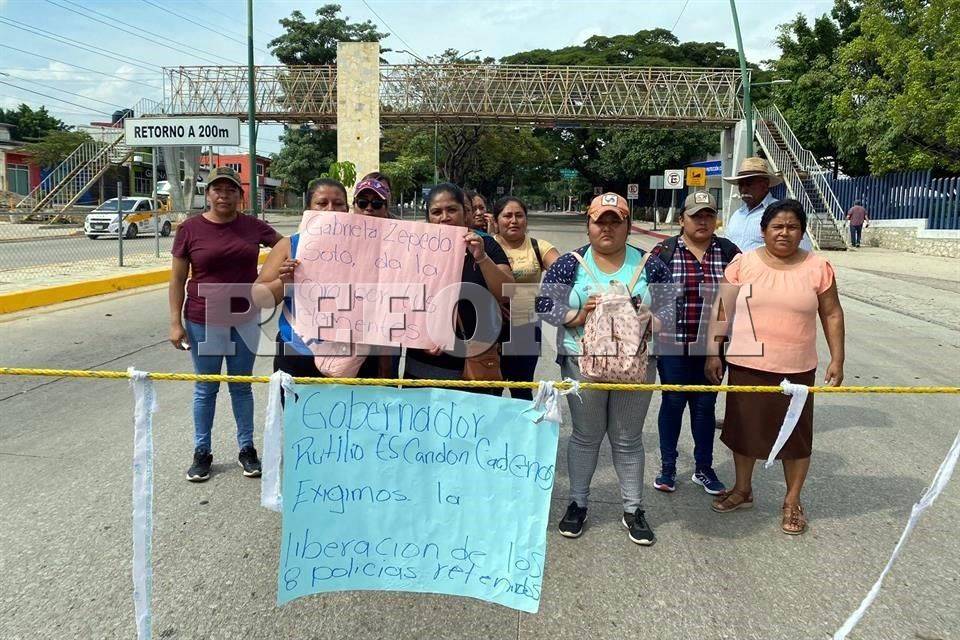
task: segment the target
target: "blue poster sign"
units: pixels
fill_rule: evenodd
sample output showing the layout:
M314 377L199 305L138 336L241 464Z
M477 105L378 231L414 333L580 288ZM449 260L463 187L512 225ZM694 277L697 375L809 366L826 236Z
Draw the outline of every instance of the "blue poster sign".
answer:
M282 539L278 578L278 604L309 594L345 590L395 590L469 596L531 613L538 611L545 560L546 528L554 477L559 426L554 422L534 423L540 413L527 401L439 389L386 389L382 387L323 385L296 385L296 396L288 399L285 410L282 491Z

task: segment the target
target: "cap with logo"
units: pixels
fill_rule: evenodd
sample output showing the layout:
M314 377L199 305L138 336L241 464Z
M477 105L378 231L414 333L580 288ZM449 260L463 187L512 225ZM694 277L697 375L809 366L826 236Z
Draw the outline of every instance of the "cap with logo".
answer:
M389 200L391 192L387 184L377 179L369 178L364 180L363 180L356 185L354 192L355 197L363 191L368 190L373 192L385 200Z
M700 191L689 194L684 201L683 215L693 215L701 211L709 211L715 215L717 212L717 204L713 195L708 192Z
M623 220L628 219L630 215L629 205L626 199L616 193L608 192L595 197L589 206L587 213L588 216L595 221L599 219L601 215L607 212L611 212L615 213Z
M211 170L207 177L207 190L215 181L224 180L231 182L242 190L243 186L238 173L233 169L227 166L219 166Z

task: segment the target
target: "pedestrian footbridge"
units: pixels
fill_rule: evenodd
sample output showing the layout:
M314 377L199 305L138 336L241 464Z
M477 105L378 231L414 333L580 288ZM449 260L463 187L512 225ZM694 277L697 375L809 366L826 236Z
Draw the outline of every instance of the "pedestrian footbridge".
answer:
M722 68L612 67L420 63L379 66L379 115L381 125L449 125L528 126L558 128L604 127L632 127L732 129L744 119L740 70ZM754 110L754 137L775 168L783 174L789 195L800 200L811 214L811 236L820 248L846 248L839 224L843 212L814 156L801 146L778 109ZM255 117L256 121L293 124L336 125L338 112L337 66L256 66L254 73ZM143 101L133 110L135 116L229 116L248 119L248 79L246 66L189 66L164 69L164 102ZM72 206L111 166L125 162L133 151L125 144L121 121L115 131L109 129L95 140L82 145L18 205L32 213L61 212Z

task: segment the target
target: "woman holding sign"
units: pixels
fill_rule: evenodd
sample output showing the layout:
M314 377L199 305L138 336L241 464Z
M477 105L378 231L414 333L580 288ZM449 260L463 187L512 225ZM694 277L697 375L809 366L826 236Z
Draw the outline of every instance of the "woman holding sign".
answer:
M324 377L316 367L314 355L293 330L290 322L293 311L292 299L285 296L284 285L293 283L293 274L300 262L296 257L301 233L296 233L288 238L284 238L273 248L263 266L254 286L254 302L260 308L271 308L283 301L283 311L278 320L277 349L274 361L274 371L282 370L294 377ZM347 191L339 181L327 178L313 180L308 186L308 201L310 210L348 212Z
M260 246L275 246L282 238L274 229L261 220L241 213L243 190L239 175L228 167L220 166L209 173L205 196L210 207L201 215L190 218L179 226L172 249L172 267L169 287L170 341L175 348L189 351L197 374L220 374L225 360L228 375L251 375L259 336L259 317L254 306L242 305L256 279ZM211 436L219 387L218 382L196 382L194 391L193 410L195 448L193 462L187 473L187 480L198 482L208 480L212 463ZM261 473L260 461L253 443L253 394L249 383L228 383L240 450L238 460L245 476L256 477Z
M467 252L462 268L461 293L462 299L458 302L454 322L455 335L462 340L475 340L492 345L491 349L496 350L500 327L500 304L505 300L502 289L503 285L514 281L507 256L494 238L480 231L468 230L472 209L464 191L453 183L442 183L431 190L426 199L428 223L464 227ZM477 373L467 364L470 360L463 354L446 353L438 347L432 350L408 349L404 377L411 379L477 380ZM501 396L502 389L463 388L462 390ZM480 287L493 296L471 296Z
M588 209L587 228L589 244L560 257L547 272L536 303L537 311L544 320L559 327L558 359L563 377L582 381L581 358L588 345L584 327L598 311L598 301L606 302L603 294L617 290L630 299L625 308L635 321L643 313L637 337L649 316L652 285L672 283L670 271L661 260L627 244L630 228L629 208L625 199L613 192L595 197ZM568 444L567 457L570 482L570 503L559 525L560 534L571 539L581 536L586 518L591 481L597 466L599 451L605 435L610 441L614 468L618 476L623 505L622 523L634 544L652 545L656 538L646 519L642 499L644 460L642 429L651 397L649 392L590 390L568 396L573 431ZM646 359L645 378L634 381L652 383L656 375L655 358ZM643 362L644 352L639 349L628 357L634 362ZM592 360L604 357L597 352Z
M533 381L540 352L541 331L534 307L536 292L545 271L551 267L561 254L546 240L537 240L527 235L527 207L521 199L513 196L505 196L494 204L494 217L500 231L495 238L507 255L515 281L519 286L510 298L507 316L501 338L504 353L501 359L501 367L504 378L513 381ZM529 400L533 398L531 389L511 389L511 397Z

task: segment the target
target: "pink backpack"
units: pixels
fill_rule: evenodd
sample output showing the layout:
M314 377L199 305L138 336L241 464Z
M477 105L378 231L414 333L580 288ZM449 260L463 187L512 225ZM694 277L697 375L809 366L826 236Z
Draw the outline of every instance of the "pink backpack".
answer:
M579 359L579 366L582 376L592 381L642 383L646 380L647 360L647 339L649 335L650 317L649 310L642 305L639 313L633 306L631 293L639 280L650 254L646 254L633 275L628 288L618 281L605 286L582 257L574 251L576 258L584 269L604 292L600 293L596 308L588 317L584 326L584 336L580 339L581 355Z

